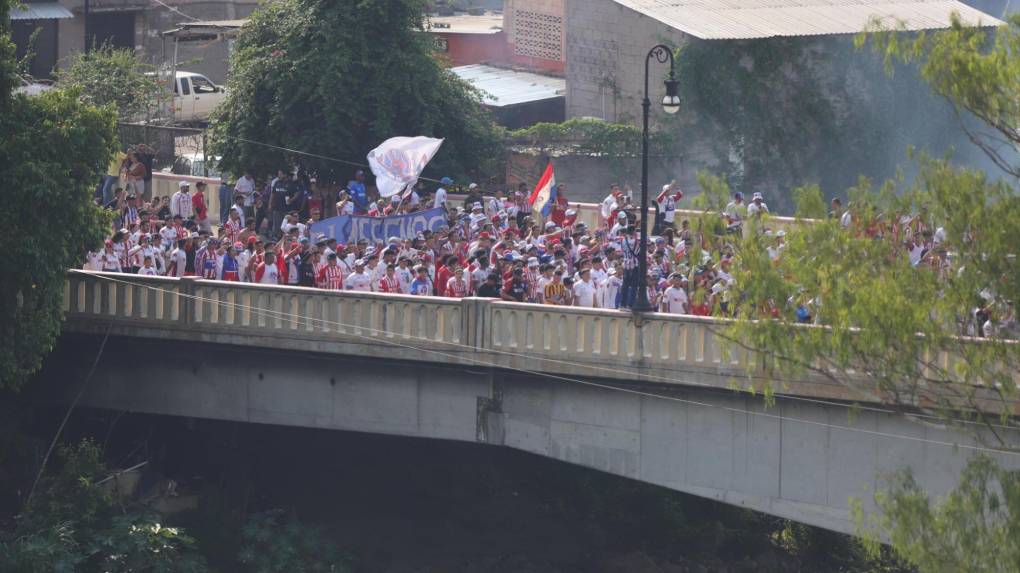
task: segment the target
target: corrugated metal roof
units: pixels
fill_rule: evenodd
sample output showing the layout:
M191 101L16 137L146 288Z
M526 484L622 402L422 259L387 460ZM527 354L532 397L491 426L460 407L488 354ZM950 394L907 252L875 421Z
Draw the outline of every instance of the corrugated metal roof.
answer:
M959 13L964 22L974 25L996 26L1002 24L1000 20L955 0L614 0L620 4L700 39L748 39L790 36L853 34L863 30L871 18L877 16L890 22L903 21L908 30L938 29L948 27L951 13Z
M566 79L477 64L455 67L451 70L458 76L484 92L483 102L490 107L502 107L550 99L564 96L566 92Z
M11 20L31 20L64 19L73 18L74 16L72 12L57 2L37 2L35 3L28 3L21 6L15 5L10 12L10 16Z

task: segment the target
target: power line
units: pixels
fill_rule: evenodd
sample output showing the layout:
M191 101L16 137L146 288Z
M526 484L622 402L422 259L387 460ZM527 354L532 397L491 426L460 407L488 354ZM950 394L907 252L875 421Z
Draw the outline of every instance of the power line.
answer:
M948 421L966 425L971 425L1009 430L1020 430L1020 427L989 422L984 422L955 418L948 418L917 412L904 412L893 409L859 404L849 405L844 402L790 395L777 395L776 399L801 402L855 410L894 415L901 415L911 419L918 419L941 423ZM629 378L635 374L631 371L579 362L525 354L498 349L484 349L489 353L550 363L583 368L597 372L613 374ZM263 315L291 318L295 316L308 322L317 322L357 329L384 335L399 334L364 326L347 324L269 310L265 310ZM401 334L402 337L432 344L439 344L474 352L479 349L468 345L422 337ZM224 302L182 293L175 293L180 296L217 304L243 308L243 305ZM677 380L663 376L645 373L644 380L675 385ZM716 372L709 372L680 368L675 368L678 372L719 377L737 378ZM106 275L101 275L88 271L81 271L113 282L150 288L156 287L115 279ZM700 387L713 390L725 389L709 383L690 380L681 383L685 385ZM173 292L163 289L156 289L165 292Z
M195 22L201 21L200 19L189 15L182 12L178 9L165 3L160 0L151 0L160 5L181 16Z
M691 400L589 381L522 368L499 365L466 355L456 354L405 344L392 340L355 334L351 334L352 337L458 360L468 360L480 366L504 369L581 385L647 397L657 398L699 407L710 408L737 414L756 416L769 419L799 423L817 427L836 429L864 434L981 452L1001 454L1020 457L1020 452L957 443L920 437L884 432L849 426L845 426L772 414L765 412L757 412ZM303 319L307 322L316 322L328 325L394 335L401 334L366 327L287 313L247 307L253 313L260 316L272 316ZM244 305L181 293L150 285L145 285L117 279L89 271L82 272L106 280L145 288L222 306L246 308ZM433 343L440 341L428 340Z

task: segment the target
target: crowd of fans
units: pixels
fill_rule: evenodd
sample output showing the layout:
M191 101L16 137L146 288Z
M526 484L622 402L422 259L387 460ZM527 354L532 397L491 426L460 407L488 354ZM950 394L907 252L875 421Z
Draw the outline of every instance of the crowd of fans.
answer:
M196 276L208 279L423 296L496 298L508 301L593 308L630 309L644 288L650 303L662 313L731 317L733 297L739 294L732 269L738 237L747 223L770 211L761 193L754 193L749 203L737 192L720 214L722 233L710 238L692 231L689 221L677 218L677 203L683 195L674 182L664 186L655 199L658 209L648 248L647 276L639 276L639 210L633 205L630 189L614 185L598 207L597 223L590 225L578 220L578 209L567 202L563 184L548 217L535 216L527 203L528 190L522 185L514 191L486 194L474 183L461 190L467 197L452 201L453 180L444 177L430 194L421 185L394 198L373 200L362 170L336 192L320 187L313 177L281 171L262 186L247 172L232 185L222 182L217 190L220 208L217 225L212 225L207 205L207 184L180 182L176 194L147 201L129 188L116 187L107 207L115 212L114 230L102 251L88 253L86 268L91 270L174 277ZM438 206L447 210L447 225L435 231L371 242L363 239L346 245L311 232L313 221L339 214L378 216L409 213ZM904 254L914 266L929 265L939 271L947 268L944 230L927 228L918 217L903 219L893 238L903 244ZM1017 329L1012 305L988 298L974 310L965 334L1001 337ZM783 311L802 323L815 321L815 300L788 301L785 308L771 307L776 317ZM770 231L767 224L761 226L771 259L780 261L785 247L785 231ZM831 213L847 231L859 232L850 211L834 198Z

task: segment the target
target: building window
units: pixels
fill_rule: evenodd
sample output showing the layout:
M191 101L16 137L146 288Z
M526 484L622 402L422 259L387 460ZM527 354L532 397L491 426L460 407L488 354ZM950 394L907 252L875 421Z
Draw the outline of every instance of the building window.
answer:
M436 36L434 39L434 47L435 51L442 52L449 52L449 42L447 38Z
M513 31L514 53L519 56L533 57L553 61L563 61L563 20L561 16L521 10L515 10L513 14Z

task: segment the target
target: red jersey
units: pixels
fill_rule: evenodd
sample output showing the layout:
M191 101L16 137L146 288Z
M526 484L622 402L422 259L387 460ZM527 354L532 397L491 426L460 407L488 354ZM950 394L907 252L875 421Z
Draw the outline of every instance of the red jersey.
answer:
M458 277L451 277L448 281L445 288L445 296L453 298L462 298L467 296L468 288L468 283L462 280L458 280Z
M402 292L399 279L395 276L391 278L386 276L384 276L379 283L380 292L386 293L401 294Z
M317 277L317 284L322 288L330 290L343 290L343 275L339 266L333 266L327 265L320 270Z

